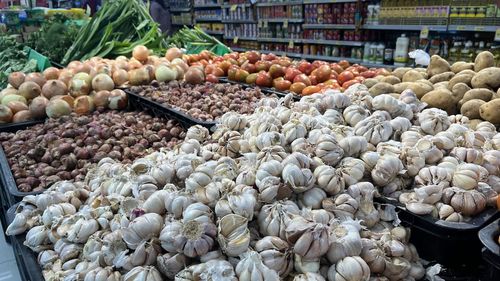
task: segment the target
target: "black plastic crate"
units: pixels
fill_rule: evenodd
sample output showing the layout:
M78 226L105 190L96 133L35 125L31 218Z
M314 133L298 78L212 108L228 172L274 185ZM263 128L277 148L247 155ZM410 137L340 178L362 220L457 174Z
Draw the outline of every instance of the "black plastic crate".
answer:
M39 281L44 280L41 268L37 261L37 254L31 250L23 244L25 240L25 233L18 235L9 237L14 251L14 253L19 270L22 280L27 281ZM6 214L8 225L12 222L15 216L15 211L19 203L18 203L10 207Z
M221 77L220 76L219 81L224 83L239 84L248 87L256 87L260 88L263 93L268 94L274 94L279 97L284 97L289 94L289 93L276 90L274 88L262 87L245 83L241 82L238 82L230 80L225 77ZM301 96L294 94L293 95L294 100L298 100L297 101L301 99Z
M418 250L420 256L427 261L434 261L443 265L447 270L451 276L465 276L478 274L478 266L482 264L481 253L482 246L478 236L479 230L492 221L500 216L497 210L493 208L489 208L466 222L458 223L445 221L434 218L430 215L424 216L414 214L410 212L400 203L393 199L378 197L377 201L383 203L394 205L403 224L411 228L411 235L410 242L414 244ZM445 280L473 280L466 277L455 279L451 278Z
M42 123L46 120L37 120L33 121L28 121L24 122L14 123L1 124L0 127L0 132L15 132L21 129L27 128L27 127L41 123Z
M479 231L479 238L481 242L484 247L482 251L482 257L487 267L483 276L484 280L488 280L493 281L500 280L500 247L498 239L500 234L500 219L497 219Z

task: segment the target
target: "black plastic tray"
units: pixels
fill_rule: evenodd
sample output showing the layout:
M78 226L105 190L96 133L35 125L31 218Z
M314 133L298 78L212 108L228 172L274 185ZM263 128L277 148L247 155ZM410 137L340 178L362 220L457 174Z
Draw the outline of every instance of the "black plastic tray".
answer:
M412 231L410 240L417 248L420 256L424 259L430 261L436 261L445 266L461 271L468 272L477 269L477 265L481 263L481 250L482 246L479 240L478 235L479 230L492 221L499 217L500 215L496 209L490 208L466 222L458 223L442 221L429 216L423 216L414 214L410 212L400 203L393 199L380 197L376 199L379 202L394 205L403 224L410 227Z
M1 124L0 127L0 132L15 132L21 129L23 129L30 126L45 122L45 118L44 120L38 120L30 121L15 123Z
M262 87L245 83L241 82L233 81L225 77L221 77L220 76L219 81L225 83L237 84L242 85L248 87L256 87L260 88L263 93L268 94L274 94L278 96L279 97L284 97L289 94L289 93L276 90L274 88ZM293 95L294 100L300 100L301 96L294 94Z
M485 273L484 279L493 281L500 280L500 246L498 243L498 237L500 234L500 219L497 219L490 224L483 228L479 232L479 238L481 242L484 247L482 251L482 256L483 260L487 266Z
M13 247L16 260L22 280L29 281L39 281L44 280L41 268L37 261L37 255L27 247L23 244L25 240L25 234L18 235L9 237ZM19 203L18 203L9 208L6 215L8 223L9 225L13 220L15 215L15 211Z
M187 128L196 125L200 125L209 129L213 129L218 122L214 121L204 121L196 119L174 108L165 106L150 99L141 96L133 92L129 89L123 89L128 94L129 106L140 109L146 110L153 111L154 114L163 115L167 116L176 120Z

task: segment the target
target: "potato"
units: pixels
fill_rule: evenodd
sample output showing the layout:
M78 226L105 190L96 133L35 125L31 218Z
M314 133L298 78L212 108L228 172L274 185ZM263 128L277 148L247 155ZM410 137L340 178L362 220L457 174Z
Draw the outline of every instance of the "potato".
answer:
M485 101L478 99L473 99L464 103L460 109L460 113L470 119L476 119L481 118L479 113L479 109L482 104L486 103Z
M452 97L455 103L459 101L464 97L465 93L471 89L467 84L463 83L458 83L454 85L452 91Z
M401 83L401 79L400 79L397 77L393 75L388 75L390 76L386 76L379 81L384 82L394 85L395 84Z
M483 69L487 68L492 67L495 65L495 61L494 56L491 52L487 51L483 51L476 56L474 63L474 69L477 73L478 72Z
M432 84L429 80L425 79L421 79L416 81L417 82L426 84L430 86L433 86L433 82Z
M429 77L431 77L435 75L450 71L450 67L449 62L437 55L433 55L431 58L429 66L427 68L427 73Z
M433 85L434 84L445 81L448 81L456 74L450 71L449 72L445 72L440 74L435 75L429 79L429 83L430 81Z
M495 91L499 88L500 84L500 68L496 67L490 67L481 70L474 75L471 81L471 84L473 88L487 88L494 89Z
M467 69L465 70L463 70L458 73L457 74L457 75L466 74L474 76L477 73L473 70Z
M427 93L433 90L434 90L433 86L429 85L425 83L419 82L412 82L414 83L409 83L403 90L407 88L413 90L413 91L419 99L421 98Z
M493 95L491 99L499 99L500 97L500 87L494 95Z
M462 97L463 102L466 102L473 99L478 99L482 100L486 102L490 101L494 93L494 92L486 88L476 88L470 90L466 92L463 98Z
M406 89L407 89L410 84L415 83L413 82L400 82L402 83L398 83L393 85L394 87L394 92L399 93L400 93Z
M379 82L369 89L371 96L377 96L383 94L387 94L395 92L394 90L394 86L388 83L383 82Z
M367 88L371 88L372 87L379 82L377 79L373 78L369 78L363 81L363 86L364 84Z
M378 75L374 77L376 80L380 82L385 76L383 75Z
M419 72L415 70L409 70L411 71L407 71L403 76L402 81L405 82L414 82L421 79L424 79L424 76Z
M433 85L434 89L442 88L447 89L448 89L448 86L449 82L447 81L444 81L436 83Z
M460 62L456 62L450 66L452 72L457 73L461 72L463 70L467 70L467 69L471 70L474 69L474 63L469 63L462 61L458 61Z
M468 85L469 86L471 85L471 81L473 77L473 75L465 74L457 74L449 81L448 88L449 90L453 89L453 86L458 83L464 83Z
M481 105L479 109L479 111L481 118L492 123L496 125L500 125L500 99L495 99Z
M412 70L412 68L408 67L398 67L400 68L396 68L392 73L392 75L396 76L397 77L401 80L402 79L404 74L408 71Z
M439 89L428 92L421 99L421 101L426 103L431 107L433 107L441 109L447 111L448 114L451 115L455 114L456 106L452 99L452 92L446 89Z

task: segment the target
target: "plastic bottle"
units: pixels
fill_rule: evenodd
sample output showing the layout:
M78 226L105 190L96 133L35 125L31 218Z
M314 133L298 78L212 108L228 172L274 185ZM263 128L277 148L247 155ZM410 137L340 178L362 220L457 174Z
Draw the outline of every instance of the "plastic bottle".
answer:
M397 66L405 66L408 60L408 55L409 39L410 38L406 37L406 34L402 34L401 36L397 38L396 43L396 47L394 53L394 65Z
M370 45L370 52L369 63L376 63L377 51L378 44L374 43Z
M473 45L472 41L468 41L465 43L465 47L461 50L461 59L467 62L471 62L473 61L472 58L474 51L473 53L472 49L471 49Z
M366 42L364 47L363 56L363 62L368 63L370 59L370 54L371 44L370 42Z
M384 57L385 44L383 43L381 43L377 45L376 52L376 58L375 62L381 64L383 63Z

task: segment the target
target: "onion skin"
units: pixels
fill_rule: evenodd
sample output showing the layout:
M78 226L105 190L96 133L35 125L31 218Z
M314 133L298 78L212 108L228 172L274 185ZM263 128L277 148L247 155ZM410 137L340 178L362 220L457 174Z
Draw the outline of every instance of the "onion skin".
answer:
M46 113L49 118L59 118L65 115L69 115L72 111L72 107L65 101L62 99L51 99L47 105L46 109Z
M12 122L15 123L24 122L29 121L33 119L29 110L22 110L24 111L20 111L13 115Z
M45 112L46 107L49 102L50 101L46 98L42 96L33 99L29 106L29 110L31 114L31 116L35 119L42 119L46 117L46 110Z
M175 47L168 49L164 57L170 61L172 61L177 58L182 58L183 53L182 52L179 48Z
M27 81L25 82L19 86L19 95L23 96L28 101L33 99L41 94L41 90L40 86L36 83L32 81Z
M34 82L38 84L41 89L46 82L46 80L43 76L43 75L37 72L33 72L35 73L31 73L27 75L26 76L24 82L30 81Z
M69 89L71 96L76 97L86 95L88 95L90 91L90 85L84 80L73 78L70 83Z
M107 107L109 103L109 99L110 93L109 91L103 90L104 91L100 91L94 94L93 98L95 106L98 107Z
M41 91L42 96L43 96L50 100L52 97L60 95L66 95L68 92L68 88L66 84L63 81L59 80L50 80L46 82Z
M193 67L192 67L188 69L184 76L185 81L190 84L200 84L204 82L205 80L204 73L200 69Z
M96 91L100 91L105 90L110 91L114 89L115 85L112 78L109 75L101 73L102 74L98 74L93 78L92 83L92 88Z
M136 59L141 62L146 62L148 59L150 52L148 48L143 45L137 45L133 50L132 56Z
M78 114L87 114L91 112L95 109L94 103L91 97L87 96L81 96L77 98L76 98L74 102L74 112Z
M69 86L71 81L74 76L74 75L72 71L68 69L65 69L60 72L58 80L59 80L65 83L68 88Z
M149 72L147 69L143 68L138 68L140 69L134 69L130 71L129 72L129 80L131 85L145 85L150 83L151 82Z
M0 123L2 124L6 123L10 123L12 121L13 115L13 114L10 108L4 105L0 105Z
M13 114L17 114L16 113L24 110L28 110L28 106L26 104L19 101L12 101L7 104L7 105L11 110Z
M108 105L110 109L119 110L126 108L128 104L128 99L127 94L123 91L118 89L114 89L116 90L111 91L108 100L109 101Z
M128 72L124 69L118 69L113 72L113 77L112 77L115 84L115 85L119 86L124 84L129 80L129 76Z
M3 97L1 102L3 106L4 104L6 107L8 103L12 101L17 101L21 102L25 104L27 104L27 102L26 98L20 95L14 94L10 94Z
M73 107L74 101L76 99L69 95L63 95L61 96L56 96L51 99L51 100L60 99L64 101L71 107Z
M14 88L18 89L21 84L24 83L26 75L24 73L20 72L12 72L8 77L8 83L14 87Z
M59 78L60 70L54 67L49 67L43 71L43 75L46 80L54 80Z

